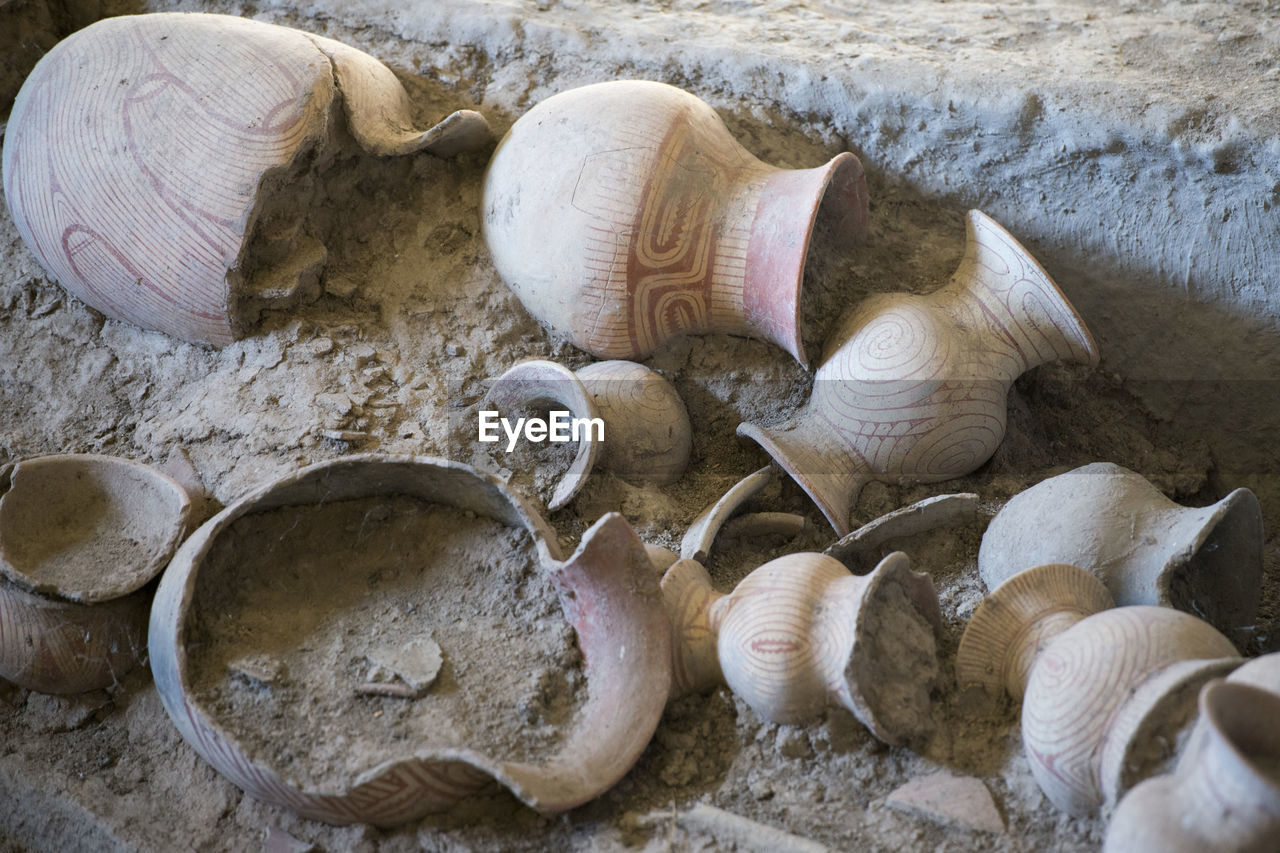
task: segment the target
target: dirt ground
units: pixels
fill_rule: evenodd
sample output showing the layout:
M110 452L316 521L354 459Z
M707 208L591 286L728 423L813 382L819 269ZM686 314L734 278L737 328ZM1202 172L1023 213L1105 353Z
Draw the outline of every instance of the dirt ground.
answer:
M853 512L861 522L930 495L974 491L984 503L980 518L897 543L936 583L943 608L936 738L917 752L880 744L843 708L806 727L767 724L728 690L672 701L648 749L627 777L597 800L557 817L541 817L496 788L419 823L391 830L321 825L251 799L205 764L172 728L145 669L107 690L67 700L0 684L0 850L445 850L778 849L762 829L754 841L688 817L696 803L714 806L834 850L1097 850L1106 815L1080 820L1059 812L1042 796L1024 760L1015 710L981 711L959 705L951 669L961 629L986 592L975 564L984 522L1008 497L1045 477L1097 460L1137 470L1182 504L1207 505L1241 484L1259 491L1268 532L1280 529L1280 461L1260 438L1276 407L1259 397L1278 325L1264 293L1235 286L1240 304L1181 325L1191 288L1237 281L1208 267L1165 270L1161 246L1120 263L1096 248L1114 231L1116 249L1174 239L1182 226L1174 203L1157 223L1114 210L1165 193L1183 206L1197 180L1250 182L1280 188L1273 160L1227 173L1213 170L1213 156L1254 156L1252 126L1239 126L1236 148L1210 108L1179 170L1168 174L1169 140L1097 148L1098 171L1037 172L990 151L1001 139L956 132L938 163L920 165L910 159L938 153L938 128L914 121L929 108L948 126L945 62L927 102L888 115L891 98L855 94L801 74L816 38L837 53L943 45L963 68L965 49L1006 55L999 80L1010 81L1057 29L1088 28L1093 5L1012 3L985 16L965 2L874 17L875 4L857 4L857 15L821 3L771 4L776 23L754 4L480 3L461 0L405 11L368 0L341 14L320 4L147 3L145 9L222 11L305 28L368 50L397 71L423 123L462 106L483 111L499 135L530 105L564 87L638 75L680 85L711 101L744 147L766 162L799 169L853 149L867 170L871 201L870 233L855 249L814 265L852 307L865 294L889 290L928 292L944 283L961 258L965 209L981 205L1038 254L1096 332L1104 358L1097 369L1051 363L1027 373L1009 391L1008 435L994 457L970 476L933 486L870 484ZM490 380L524 357L550 358L577 368L591 359L536 323L493 271L478 223L486 152L447 161L428 155L346 162L327 175L316 220L330 252L319 300L263 319L252 336L216 351L108 319L61 290L23 245L7 211L0 212L0 461L51 452L101 452L159 464L181 447L210 491L222 504L299 466L359 451L437 455L483 464L493 456L475 443L475 410ZM567 554L600 514L620 510L647 542L675 549L694 516L768 457L733 431L742 420L780 420L808 399L810 375L773 345L724 335L674 339L644 362L673 383L689 409L694 447L686 476L663 490L597 473L569 506L547 515ZM1240 3L1214 15L1191 3L1162 14L1135 6L1125 28L1151 22L1161 38L1129 57L1113 112L1147 74L1158 99L1171 72L1199 86L1205 73L1175 63L1176 23L1194 22L1199 46L1226 44L1265 65L1261 19L1280 16L1271 5ZM801 490L785 480L752 499L749 509L802 513L809 522L797 538L723 542L707 563L721 591L773 556L831 545L832 530ZM1008 829L985 832L893 809L885 800L899 785L941 770L982 780ZM1038 98L1019 150L1092 145L1102 127L1067 139L1048 116L1062 95L1029 71L1021 109ZM1235 256L1267 261L1274 250L1276 191L1231 222ZM1280 611L1280 551L1268 533L1262 612L1249 653L1273 650ZM1183 375L1180 349L1215 351L1224 361ZM1252 104L1234 85L1248 72L1224 59L1223 99ZM512 470L512 484L537 504L547 479ZM502 645L498 665L527 668L518 646ZM1097 77L1084 74L1075 95L1094 105ZM1112 195L1114 174L1130 169L1133 190ZM0 18L25 14L26 3L0 3ZM561 48L582 41L592 51L575 60ZM854 129L850 116L870 110L876 123ZM1125 126L1141 140L1147 117ZM311 737L339 735L332 722ZM783 19L798 27L791 48ZM1124 62L1100 46L1101 62Z

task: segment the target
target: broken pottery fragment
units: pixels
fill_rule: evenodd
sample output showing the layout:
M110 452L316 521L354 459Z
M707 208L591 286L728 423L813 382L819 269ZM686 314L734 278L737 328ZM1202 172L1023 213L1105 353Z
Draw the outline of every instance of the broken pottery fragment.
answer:
M737 432L759 443L814 500L840 536L850 533L850 508L868 481L933 483L969 474L991 457L1005 434L1007 393L1015 378L1038 365L1059 359L1095 365L1099 357L1095 343L1080 317L1035 259L1001 225L975 209L968 214L964 258L946 286L925 296L890 292L865 299L833 337L816 372L810 401L789 423L775 429L742 423Z
M1143 604L1169 606L1200 616L1234 639L1255 624L1260 595L1263 558L1262 512L1255 494L1240 487L1209 507L1187 508L1173 502L1139 474L1112 463L1093 463L1045 480L1013 497L991 521L982 539L978 562L983 580L992 590L1028 566L1054 562L1072 563L1099 576L1119 605Z
M564 406L573 421L588 422L573 433L579 445L575 459L554 492L547 509L556 510L567 504L583 486L595 463L629 482L649 482L665 486L680 479L686 469L692 445L691 429L687 411L675 388L657 372L634 362L616 360L592 363L574 372L556 362L529 359L514 366L497 379L486 396L486 405L498 406L504 415L531 405L543 403ZM598 441L591 422L597 418L602 424L603 441Z
M176 482L146 465L111 456L63 454L25 459L0 467L0 677L41 693L78 693L105 687L145 659L145 624L152 595L148 583L162 570L188 530L192 519L190 496Z
M676 823L693 837L708 836L713 840L716 849L730 849L752 853L830 853L830 848L818 842L779 829L705 803L699 802L676 816ZM641 820L658 824L658 814ZM663 813L659 819L666 821L670 819L669 813Z
M409 98L392 72L373 57L338 42L285 27L225 15L161 13L108 18L67 37L40 60L20 91L7 126L3 155L4 192L20 235L41 263L68 291L109 316L188 340L221 346L244 334L263 309L285 307L316 296L327 250L306 223L317 173L344 152L391 156L426 150L444 157L488 143L488 124L477 113L459 110L425 132L412 129Z
M720 531L729 520L737 514L748 501L777 480L777 470L771 465L760 469L745 477L729 489L718 499L695 518L682 539L680 556L684 559L705 562Z
M301 469L236 501L196 531L174 558L160 585L150 624L152 666L162 703L185 740L226 777L258 799L331 823L368 822L387 827L447 808L495 779L528 805L548 815L574 807L605 791L628 771L652 736L666 701L670 676L669 632L656 579L644 546L620 514L608 514L587 531L575 555L562 561L554 533L533 510L490 475L458 463L422 457L355 455ZM369 768L339 789L314 790L290 783L286 775L260 758L220 725L190 683L188 640L201 608L201 590L214 589L219 579L200 575L218 564L210 555L239 519L283 508L398 495L452 508L529 532L543 570L552 575L566 622L574 631L582 656L588 696L563 739L545 762L521 762L463 747L427 748L406 743L402 757ZM431 648L397 649L386 663L399 674L405 690L427 684ZM298 571L298 566L281 566L281 572Z
M1063 564L1051 564L1024 571L996 589L974 614L957 650L957 679L961 688L978 686L1022 696L1021 726L1024 748L1034 777L1047 797L1061 809L1077 816L1089 815L1104 803L1113 804L1133 785L1161 769L1190 732L1198 689L1211 679L1225 675L1241 663L1232 642L1206 622L1171 608L1136 606L1109 608L1110 597L1099 581L1083 569Z
M1006 824L985 784L979 779L968 776L955 776L947 772L939 772L923 777L914 778L890 793L885 801L889 807L945 824L979 831L1002 833L1006 831Z
M845 706L878 738L890 744L919 743L933 732L930 694L937 676L936 633L942 623L937 596L929 576L912 572L905 553L891 554L867 576L854 576L836 559L815 553L797 553L774 559L749 574L728 596L714 591L707 571L695 560L681 559L663 575L662 587L672 631L672 695L706 691L725 683L767 721L786 724L807 722L819 717L830 703Z
M749 336L776 343L803 363L807 362L801 338L800 295L806 256L820 206L833 217L834 232L847 243L863 231L867 216L867 189L858 158L847 152L814 169L784 170L762 163L738 144L712 108L692 94L665 84L633 80L602 83L569 90L543 101L519 119L498 146L484 179L483 231L498 272L534 317L599 358L641 359L677 334L719 332Z
M1200 718L1206 733L1205 739L1183 753L1173 774L1154 777L1133 788L1118 806L1109 825L1103 849L1107 853L1264 853L1275 850L1280 832L1280 727L1280 696L1242 683L1215 681L1204 687L1199 696Z
M869 559L889 543L922 534L937 528L968 521L976 517L982 509L978 496L971 493L959 493L931 497L892 511L863 525L826 548L824 553L839 559L852 569Z

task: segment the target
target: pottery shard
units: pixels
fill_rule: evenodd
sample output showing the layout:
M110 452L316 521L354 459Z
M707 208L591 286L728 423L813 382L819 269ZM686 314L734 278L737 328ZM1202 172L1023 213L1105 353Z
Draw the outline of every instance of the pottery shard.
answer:
M416 693L420 694L430 687L438 675L443 662L441 647L431 638L421 638L397 647L391 647L372 650L366 655L373 668L390 674L401 681Z
M954 776L944 771L927 776L915 778L890 793L885 803L892 808L929 819L936 822L964 827L972 830L1000 833L1006 832L1005 820L997 808L989 791L981 780L966 776Z

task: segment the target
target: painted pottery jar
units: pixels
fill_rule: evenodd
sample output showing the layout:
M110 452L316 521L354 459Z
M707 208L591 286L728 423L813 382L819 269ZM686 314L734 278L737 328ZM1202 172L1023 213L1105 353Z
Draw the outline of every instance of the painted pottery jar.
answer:
M262 309L285 307L316 295L327 250L307 226L308 194L317 170L334 158L348 133L358 150L385 157L426 150L443 156L484 146L491 139L485 120L474 112L458 111L427 131L413 130L409 98L392 72L373 57L335 41L285 27L225 15L164 13L106 18L64 39L39 61L17 96L6 130L3 157L4 193L20 235L45 269L71 293L108 316L191 341L221 346L244 334Z
M608 514L588 530L574 555L562 560L555 535L539 515L490 474L441 458L352 455L304 468L239 499L200 527L177 553L161 580L150 622L151 664L162 703L185 740L222 774L252 796L310 818L340 824L363 821L386 827L446 809L495 780L526 804L545 814L561 812L597 796L625 775L650 740L666 703L670 681L669 635L661 593L644 545L620 514ZM310 786L297 782L270 748L230 730L193 682L191 642L201 626L219 615L206 609L226 581L217 571L228 571L216 555L266 513L331 506L340 501L418 501L525 532L532 541L534 560L558 591L561 613L581 652L586 701L564 726L563 737L535 757L523 759L517 742L496 753L466 746L431 746L409 742L395 748L401 757L379 762L338 785ZM280 565L275 583L284 584L321 558ZM271 541L248 547L270 549Z
M879 739L890 744L918 743L934 732L930 694L937 678L936 635L942 622L937 596L929 576L910 571L907 555L897 552L887 557L867 576L853 576L838 560L818 553L799 553L780 557L754 570L728 595L716 592L704 567L694 560L682 559L670 567L662 579L662 589L671 623L673 695L706 691L725 683L765 720L785 724L805 723L819 717L830 704L846 707Z
M1104 844L1104 853L1268 853L1275 850L1280 832L1280 727L1280 696L1239 682L1217 681L1206 686L1200 694L1200 716L1207 734L1205 740L1182 755L1175 773L1151 778L1132 790L1115 810Z
M0 677L38 692L70 694L106 687L146 659L145 628L152 595L149 584L168 562L192 524L190 496L177 482L147 466L121 458L82 454L66 454L31 458L6 465L0 471Z
M1169 606L1200 616L1231 637L1255 624L1261 584L1264 539L1260 504L1250 489L1237 489L1210 507L1187 508L1173 502L1139 474L1112 463L1094 463L1045 480L1013 497L992 520L982 538L978 561L983 580L993 589L1027 566L1045 562L1068 562L1097 574L1120 605L1143 604Z
M554 491L547 508L553 511L564 506L579 492L596 464L627 481L668 485L680 479L687 466L692 444L691 428L686 408L673 386L657 372L634 362L618 360L591 363L576 371L547 360L528 360L513 366L497 379L486 396L487 404L510 410L540 402L562 405L574 421L586 422L578 437L578 450L569 469ZM599 436L591 421L600 421Z
M484 179L483 232L498 272L536 319L599 358L640 360L676 334L722 332L773 341L804 364L800 294L807 251L820 206L839 238L848 243L866 227L867 195L862 167L854 155L844 152L817 169L785 170L765 164L739 146L711 106L688 92L656 82L616 81L572 89L545 100L519 119L498 146Z
M1206 622L1171 608L1140 606L1108 608L1110 597L1100 582L1081 568L1053 563L1021 573L994 591L973 614L956 655L958 686L1003 690L1022 701L1021 725L1024 749L1033 774L1045 795L1061 809L1077 816L1090 814L1105 803L1114 804L1130 787L1165 768L1192 728L1197 692L1208 681L1228 674L1242 662L1230 641Z
M947 286L927 295L883 294L865 299L835 335L815 376L810 401L790 422L773 429L744 422L737 432L759 443L814 500L840 536L850 533L850 509L862 487L871 480L931 483L966 475L989 459L1005 435L1007 391L1018 376L1039 364L1060 359L1096 365L1099 353L1085 325L1043 269L1007 231L980 211L969 211L964 258Z

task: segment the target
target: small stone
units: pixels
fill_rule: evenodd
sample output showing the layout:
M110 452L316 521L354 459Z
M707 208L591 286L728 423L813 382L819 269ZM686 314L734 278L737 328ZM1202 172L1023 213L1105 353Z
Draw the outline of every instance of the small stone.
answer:
M328 440L346 443L347 444L358 444L368 439L368 433L360 431L335 429L322 429L320 432L321 437Z
M322 408L335 414L346 415L353 413L354 404L350 396L344 393L317 394L314 401Z
M283 664L278 660L261 655L252 655L235 660L228 664L228 668L233 678L254 687L269 687L282 681L284 674Z
M356 367L361 368L366 366L375 361L377 353L375 349L372 345L365 343L360 343L352 346L347 349L347 353L354 359Z
M313 340L307 344L307 348L310 353L315 356L321 356L326 355L333 351L334 347L334 341L327 337L321 337Z
M25 726L37 733L67 732L82 727L92 719L95 713L109 703L109 698L104 691L93 691L88 693L69 696L56 696L33 692L27 696Z
M431 638L421 638L397 647L389 647L371 651L366 656L370 664L375 668L371 673L383 674L379 670L392 674L417 693L425 692L435 681L443 663L441 647Z
M783 727L779 731L776 743L780 753L783 757L791 759L805 759L813 757L814 753L808 736L806 732L797 728Z
M1006 824L986 786L978 778L966 776L954 776L946 771L912 779L889 794L885 802L890 807L940 823L963 827L978 831L1002 833L1007 830Z
M263 839L262 853L311 853L317 849L315 844L300 840L284 830L276 826L268 826Z
M451 357L457 357L465 354L466 350L462 345L455 343L450 343L445 346L445 353Z
M335 275L326 278L324 284L325 290L329 293L340 298L345 299L350 297L359 289L359 283L355 279L345 276Z

